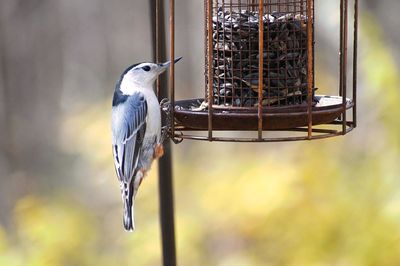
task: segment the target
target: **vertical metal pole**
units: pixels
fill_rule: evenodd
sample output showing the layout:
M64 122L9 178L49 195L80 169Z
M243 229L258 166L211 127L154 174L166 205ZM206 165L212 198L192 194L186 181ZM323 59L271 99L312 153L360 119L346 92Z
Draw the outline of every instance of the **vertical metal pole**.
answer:
M164 145L165 153L163 157L159 159L159 201L162 243L163 265L166 266L176 266L176 260L175 234L174 219L173 181L172 176L172 161L171 142L167 141ZM166 62L166 40L165 25L163 0L150 0L150 16L153 36L152 40L152 44L154 61L162 62ZM157 81L157 91L159 91L158 99L162 99L168 97L168 78L164 75ZM165 115L163 115L163 125L167 124L166 123Z
M343 81L342 82L342 91L343 103L342 101L343 110L342 133L344 136L347 132L347 108L346 110L347 104L347 63L348 55L347 57L348 47L348 0L344 0L343 7L343 36L342 57L343 55L342 66L343 70L342 71L343 76L342 77Z
M208 99L208 91L207 87L208 81L208 68L209 70L208 61L208 27L207 18L208 12L207 14L208 6L208 2L206 1L204 1L204 13L205 17L204 34L205 38L204 39L204 54L205 58L204 65L205 66L204 70L205 76L204 74L205 80L205 87L206 87L204 91L204 99Z
M175 52L175 0L169 0L170 5L169 6L169 30L170 36L169 34L170 40L169 39L170 48L170 57L171 63L170 67L169 84L169 90L171 105L172 107L170 111L171 113L171 117L174 118L175 106ZM172 138L175 138L175 128L174 119L172 119L171 120L171 132Z
M315 26L316 25L315 22L316 18L315 7L315 1L313 0L312 7L312 12L313 20L312 18L313 28L313 63L313 86L312 84L313 90L313 97L314 95L314 90L316 87L316 79L315 62L315 52L316 40L316 36L315 31L316 33Z
M339 96L342 96L343 94L343 42L344 34L343 36L344 28L343 30L344 20L343 12L344 6L344 0L340 0L340 46L339 50L340 60L339 64L340 68L339 91Z
M258 140L261 141L263 136L263 109L262 111L263 104L262 106L263 98L263 90L264 80L263 75L264 69L264 56L263 58L264 50L264 22L263 18L264 14L264 1L260 0L259 3L259 58L259 70L258 103Z
M354 7L354 39L353 70L353 96L352 94L354 106L353 107L353 126L357 128L357 88L358 68L358 23L359 11L358 0L355 0Z
M207 0L207 10L206 14L207 19L206 24L207 22L207 27L208 55L207 53L208 59L208 140L211 141L213 140L213 105L214 101L213 82L213 45L213 25L212 21L213 15L213 0ZM218 1L216 4L218 5Z
M313 18L314 20L312 6L313 8L313 0L307 0L307 48L307 56L308 54L307 63L307 72L308 94L307 100L308 106L308 139L312 140L312 135L313 123L312 118L313 87L314 83L313 63L314 62L313 55L313 49L314 43L313 37L314 35L313 30L314 32Z

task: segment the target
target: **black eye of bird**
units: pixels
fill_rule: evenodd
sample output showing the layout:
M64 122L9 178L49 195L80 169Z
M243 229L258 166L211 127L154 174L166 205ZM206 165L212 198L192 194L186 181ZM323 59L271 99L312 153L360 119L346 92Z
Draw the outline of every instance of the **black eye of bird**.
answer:
M141 68L143 69L143 70L147 72L151 70L151 67L147 66L145 66Z

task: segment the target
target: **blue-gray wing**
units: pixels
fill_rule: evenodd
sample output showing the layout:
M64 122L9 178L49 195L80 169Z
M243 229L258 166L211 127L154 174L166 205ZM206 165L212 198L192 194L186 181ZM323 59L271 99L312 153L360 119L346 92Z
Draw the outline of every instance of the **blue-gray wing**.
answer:
M146 129L147 107L147 103L143 93L138 92L128 97L124 103L113 107L112 116L112 139L113 149L115 168L120 181L130 182L136 172L142 146Z

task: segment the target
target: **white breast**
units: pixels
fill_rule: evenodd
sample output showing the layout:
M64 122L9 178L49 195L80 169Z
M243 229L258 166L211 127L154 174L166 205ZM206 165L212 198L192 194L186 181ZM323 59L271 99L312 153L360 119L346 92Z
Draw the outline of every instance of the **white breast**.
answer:
M157 142L159 142L161 135L161 113L159 103L157 98L155 94L152 90L147 90L141 92L144 93L147 102L148 110L147 121L145 138L150 137L148 138L153 138L155 135L157 138Z

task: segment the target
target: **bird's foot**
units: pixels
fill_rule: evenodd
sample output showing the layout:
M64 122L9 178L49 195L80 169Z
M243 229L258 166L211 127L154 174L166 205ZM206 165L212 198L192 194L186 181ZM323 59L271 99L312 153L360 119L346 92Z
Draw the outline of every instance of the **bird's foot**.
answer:
M161 129L161 134L160 141L159 141L161 144L164 143L167 138L168 138L169 134L169 127L167 126L163 126Z
M160 105L161 110L167 114L167 116L170 112L171 108L171 103L169 99L167 98L165 98L161 100Z
M161 111L164 112L165 116L165 122L164 122L166 125L162 127L161 132L161 138L159 143L163 144L165 140L169 138L170 134L170 127L172 119L171 116L171 110L172 108L170 100L167 98L165 98L161 100L160 105Z
M154 159L157 159L163 156L164 154L164 148L162 144L156 144L155 150L154 153Z

